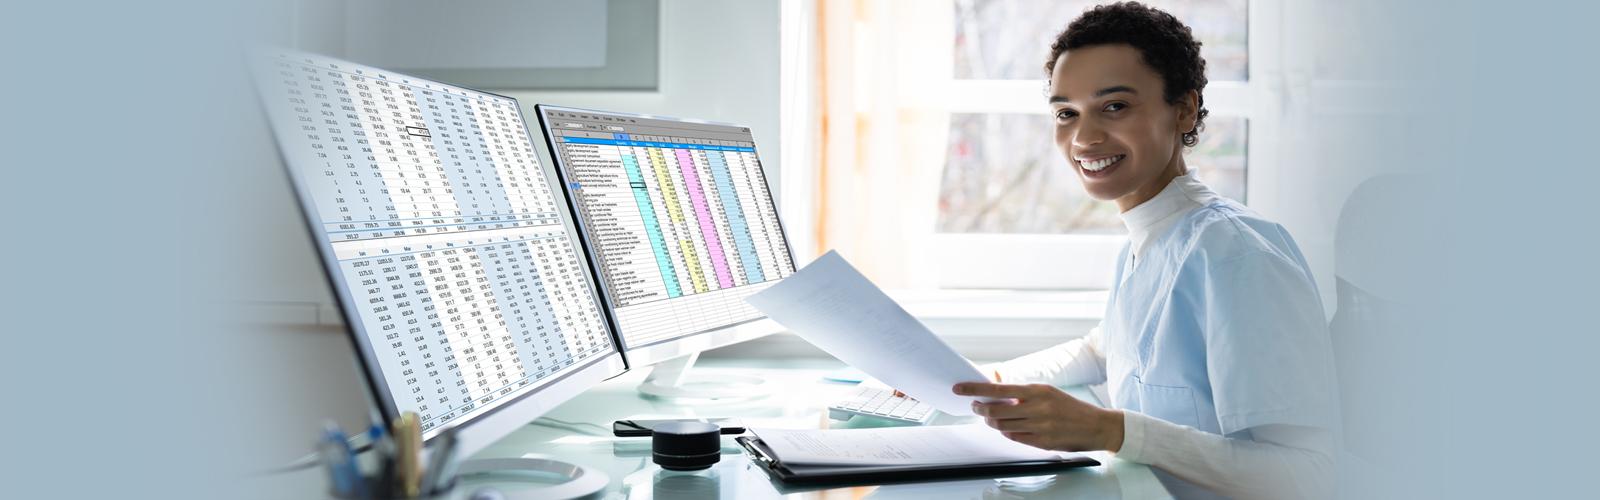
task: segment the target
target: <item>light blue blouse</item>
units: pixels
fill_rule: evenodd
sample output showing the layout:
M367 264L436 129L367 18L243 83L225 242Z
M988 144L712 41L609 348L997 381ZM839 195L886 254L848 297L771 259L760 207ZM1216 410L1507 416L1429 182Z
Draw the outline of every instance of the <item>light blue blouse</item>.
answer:
M1235 202L1217 195L1190 174L1173 182L1155 198L1123 214L1135 236L1120 254L1103 327L1108 391L1113 406L1217 434L1244 437L1253 426L1280 424L1336 429L1337 400L1331 346L1321 301L1304 256L1285 229Z

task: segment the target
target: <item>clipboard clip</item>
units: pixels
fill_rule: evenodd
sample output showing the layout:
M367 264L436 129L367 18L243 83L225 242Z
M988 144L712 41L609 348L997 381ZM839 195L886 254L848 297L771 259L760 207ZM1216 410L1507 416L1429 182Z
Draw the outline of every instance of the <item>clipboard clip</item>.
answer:
M735 440L744 448L752 454L753 458L769 466L776 465L776 460L766 453L758 440L747 437L740 437Z

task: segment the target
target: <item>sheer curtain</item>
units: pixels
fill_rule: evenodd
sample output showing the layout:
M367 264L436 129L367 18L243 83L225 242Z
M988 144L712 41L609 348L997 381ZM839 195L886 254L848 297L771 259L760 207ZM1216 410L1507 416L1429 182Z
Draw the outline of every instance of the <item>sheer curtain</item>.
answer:
M953 70L954 12L949 0L819 0L819 61L820 149L817 168L816 240L820 251L837 250L883 287L921 288L933 285L931 254L927 250L935 227L939 184L948 146L949 116L946 94Z

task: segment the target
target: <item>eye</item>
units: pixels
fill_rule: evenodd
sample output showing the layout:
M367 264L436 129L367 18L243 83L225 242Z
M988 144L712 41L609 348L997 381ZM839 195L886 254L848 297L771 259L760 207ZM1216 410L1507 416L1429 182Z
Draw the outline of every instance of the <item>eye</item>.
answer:
M1127 104L1122 102L1113 102L1107 104L1103 109L1104 111L1109 112L1113 112L1120 111L1126 109Z
M1055 116L1058 121L1064 121L1077 116L1076 112L1070 109L1061 109L1056 112Z

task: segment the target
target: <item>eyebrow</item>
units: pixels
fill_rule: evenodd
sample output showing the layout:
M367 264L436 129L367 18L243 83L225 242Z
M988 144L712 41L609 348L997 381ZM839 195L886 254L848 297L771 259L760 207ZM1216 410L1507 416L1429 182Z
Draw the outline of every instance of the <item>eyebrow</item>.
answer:
M1131 87L1123 85L1108 87L1095 92L1094 97L1100 97L1119 92L1125 92L1137 95L1137 91ZM1065 103L1070 100L1065 96L1052 96L1049 100L1050 103Z

